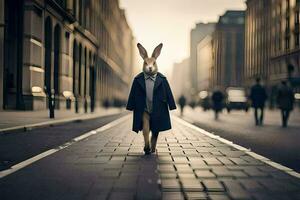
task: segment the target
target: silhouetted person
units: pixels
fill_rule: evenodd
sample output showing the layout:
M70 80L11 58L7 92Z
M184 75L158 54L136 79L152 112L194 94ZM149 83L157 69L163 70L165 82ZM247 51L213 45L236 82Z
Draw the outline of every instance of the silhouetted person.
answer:
M255 121L256 125L262 125L263 123L264 112L265 102L267 98L266 90L265 89L260 83L260 78L257 78L256 80L256 84L251 87L250 100L251 98L252 104L253 109L254 107L254 111ZM259 112L260 110L260 114L259 116Z
M181 95L178 100L178 102L180 106L180 115L183 116L184 106L185 108L186 102L186 97L185 99L184 95Z
M286 81L282 81L280 86L279 87L277 97L277 104L281 111L282 119L282 125L283 127L287 127L287 124L290 112L293 108L294 100L294 94L291 88L287 85Z
M103 103L105 109L108 109L110 105L109 99L106 98Z
M223 104L224 96L222 92L218 90L214 91L212 95L213 109L215 113L215 118L217 121L218 117L219 112L221 112L223 108Z

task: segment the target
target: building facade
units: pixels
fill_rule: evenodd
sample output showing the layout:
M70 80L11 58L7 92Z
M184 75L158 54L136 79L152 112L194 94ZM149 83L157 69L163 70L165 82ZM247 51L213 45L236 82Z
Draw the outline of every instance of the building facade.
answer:
M198 79L197 64L197 47L199 42L208 35L212 33L214 31L215 27L215 23L206 23L208 24L202 23L198 23L195 28L191 30L190 37L190 70L191 86L191 90L190 92L192 96L193 96L197 95L198 89L198 82L197 77Z
M126 21L124 10L120 9L118 0L34 0L19 0L13 1L6 0L1 1L0 28L0 101L2 109L15 109L30 110L47 109L48 105L47 97L52 93L55 98L55 109L74 109L78 112L93 111L95 107L101 106L104 101L120 104L126 100L132 75L133 45L133 37L132 32Z
M198 87L198 92L205 90L208 90L210 87L210 76L212 65L213 60L212 53L212 35L207 35L205 38L200 41L197 47L197 80L198 84L197 89Z
M270 16L271 8L271 0L259 1L254 0L250 1L247 1L247 7L245 19L245 65L244 74L245 86L250 86L257 77L262 78L266 84L268 84L270 73L270 64L271 36L272 32L271 23L271 14Z
M291 80L291 83L295 85L295 87L299 89L300 65L300 57L299 36L300 32L299 25L299 18L300 0L267 0L263 1L255 0L247 0L246 21L245 55L246 53L245 64L245 77L246 85L249 85L254 78L258 77L262 77L271 93L276 90L276 86L283 80Z
M281 81L290 79L291 84L299 91L300 87L300 28L299 24L300 0L272 0L270 3L270 23L271 29L270 46L271 44L270 53L270 69L269 67L270 76L268 81L271 88L274 88Z
M191 85L189 75L189 63L190 59L187 58L178 63L174 63L173 68L171 80L171 82L173 94L176 100L182 95L184 95L187 100L190 101L190 91Z
M212 37L213 43L212 53L212 57L213 61L210 74L210 84L212 90L216 87L221 89L225 89L231 86L241 86L243 79L244 57L244 11L227 11L224 15L220 17L215 30Z

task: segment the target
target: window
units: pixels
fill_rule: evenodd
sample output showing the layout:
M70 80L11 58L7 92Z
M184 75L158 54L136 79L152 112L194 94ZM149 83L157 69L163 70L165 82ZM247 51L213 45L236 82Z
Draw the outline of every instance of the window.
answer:
M239 17L237 20L237 24L244 24L244 18L243 17Z

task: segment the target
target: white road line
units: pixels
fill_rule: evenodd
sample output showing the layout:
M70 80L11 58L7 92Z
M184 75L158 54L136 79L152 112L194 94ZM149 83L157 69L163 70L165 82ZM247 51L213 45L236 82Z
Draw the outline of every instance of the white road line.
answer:
M122 117L107 124L101 127L94 130L88 132L82 135L77 137L66 143L56 148L48 150L31 158L14 165L10 168L6 170L0 171L0 179L21 169L39 160L55 153L70 146L75 143L84 139L92 135L98 134L107 130L127 120L130 116L131 115L127 115L123 117Z
M244 152L250 156L273 167L286 173L290 175L295 177L300 178L300 174L292 169L275 162L263 156L253 152L251 150L241 146L233 143L233 142L216 135L202 129L178 117L173 115L172 118L173 118L178 122L201 133L209 137L213 138L222 142L239 150Z

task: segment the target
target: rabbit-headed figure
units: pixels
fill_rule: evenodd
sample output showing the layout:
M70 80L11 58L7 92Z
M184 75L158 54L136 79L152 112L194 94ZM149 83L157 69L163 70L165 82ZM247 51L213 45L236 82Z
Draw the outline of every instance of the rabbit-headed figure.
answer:
M154 50L151 57L149 57L145 48L139 43L137 45L140 54L144 61L143 64L143 72L139 73L134 79L129 96L127 105L126 109L132 111L133 111L133 126L132 130L138 133L141 129L143 132L144 140L145 144L144 149L145 154L155 153L156 145L157 140L159 132L171 129L171 124L170 120L169 109L171 110L176 109L176 105L173 97L171 89L167 80L165 76L159 72L156 61L161 52L163 44L159 44ZM151 147L150 145L149 136L150 130L152 134L151 139Z

